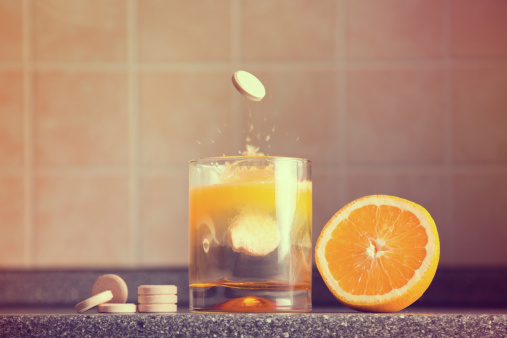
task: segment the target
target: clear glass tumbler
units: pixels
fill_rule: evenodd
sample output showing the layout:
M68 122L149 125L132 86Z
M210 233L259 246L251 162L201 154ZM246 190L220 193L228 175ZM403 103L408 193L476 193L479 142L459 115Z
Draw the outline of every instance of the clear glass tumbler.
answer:
M190 256L189 269L190 311L253 312L311 312L312 264L312 197L311 162L305 159L281 157L246 156L242 157L218 157L201 159L190 162L189 175L189 212Z

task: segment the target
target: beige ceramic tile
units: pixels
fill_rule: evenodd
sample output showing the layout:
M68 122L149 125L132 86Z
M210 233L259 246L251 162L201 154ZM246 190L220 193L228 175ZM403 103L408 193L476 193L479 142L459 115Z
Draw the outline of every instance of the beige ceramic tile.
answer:
M241 58L248 61L283 60L331 60L335 58L341 46L337 46L337 29L338 1L311 1L307 0L287 1L276 1L264 0L262 1L241 1Z
M346 178L342 172L340 172L338 168L325 168L317 166L312 167L312 195L313 199L312 208L313 222L312 220L313 243L314 247L323 228L336 212L337 212L347 203L346 196L347 198Z
M22 60L22 2L18 0L0 0L0 62L14 62Z
M444 118L445 108L443 90L443 76L440 71L433 69L392 69L388 70L354 70L348 72L347 89L348 122L347 126L348 140L348 160L354 164L417 164L442 163L444 159Z
M183 176L174 175L170 176L164 175L158 175L152 176L146 175L141 178L140 203L140 265L145 266L187 266L188 261L188 177L186 171Z
M139 37L139 61L226 61L230 59L231 53L231 0L208 0L196 2L192 2L173 0L144 0L139 2L139 19L138 23Z
M268 155L309 158L316 165L341 162L342 157L338 146L340 109L337 98L338 92L338 71L313 71L279 70L254 72L265 85L267 94L262 101L254 102L242 97L240 101L242 105L241 111L243 123L242 134L244 143L249 143L260 148L260 151Z
M36 73L34 79L35 153L36 164L43 166L88 165L124 165L128 163L128 153L129 139L127 101L127 75L120 72L86 72L42 71Z
M452 0L450 20L452 25L451 32L451 52L453 56L460 57L503 57L507 56L507 2L502 0L485 0L481 1L467 0Z
M122 267L130 266L132 262L131 236L129 218L129 200L128 177L123 175L100 176L61 174L51 175L37 175L35 182L35 261L36 267L63 267L67 268L84 267Z
M98 1L76 0L71 1L61 0L38 0L33 2L33 21L34 55L36 61L96 62L105 61L125 61L127 57L127 1L119 0L108 0Z
M24 184L22 175L2 175L0 178L0 262L0 268L15 267L17 268L26 267L28 260L25 249L28 244L28 235L25 231L24 222Z
M439 235L441 249L440 264L446 265L450 265L454 263L453 251L456 245L456 235L454 231L455 225L453 221L450 200L451 196L449 179L444 174L436 172L432 173L428 172L405 172L401 171L393 172L354 172L352 169L347 178L348 188L348 196L347 200L350 202L360 197L380 194L400 197L414 202L422 206L429 212L436 224Z
M504 266L506 262L507 250L505 243L507 236L507 228L505 224L505 207L507 203L507 175L505 171L493 173L457 173L454 177L454 200L456 235L456 246L455 250L456 264L471 266Z
M23 140L24 136L23 127L23 114L22 81L22 73L15 71L7 71L5 72L0 72L0 167L7 166L19 166L23 164Z
M507 67L496 68L488 67L479 67L475 68L457 68L452 71L452 115L453 154L455 162L460 163L507 163Z
M141 146L141 156L142 164L148 166L155 166L178 165L186 168L189 160L206 156L220 156L224 154L230 154L236 151L232 141L234 130L231 108L231 99L234 89L228 72L212 71L187 72L147 71L140 74Z
M349 59L382 59L417 58L430 58L442 56L444 44L444 0L389 0L380 2L365 0L347 0L347 54Z

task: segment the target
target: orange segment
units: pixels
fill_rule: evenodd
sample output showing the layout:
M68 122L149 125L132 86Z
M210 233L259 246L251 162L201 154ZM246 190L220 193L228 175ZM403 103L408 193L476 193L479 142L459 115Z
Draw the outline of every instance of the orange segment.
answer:
M400 198L383 195L375 195L361 198L350 203L336 213L323 229L318 239L315 254L317 266L326 284L337 299L352 308L365 311L384 312L398 311L410 305L420 297L431 283L438 265L440 244L435 224L428 212L422 207L412 202Z

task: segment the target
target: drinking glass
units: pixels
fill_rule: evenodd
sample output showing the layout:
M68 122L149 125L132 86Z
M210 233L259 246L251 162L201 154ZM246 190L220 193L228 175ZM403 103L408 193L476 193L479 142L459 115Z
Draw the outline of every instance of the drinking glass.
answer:
M312 195L311 162L305 159L284 157L252 156L212 157L191 161L189 165L189 279L191 311L244 312L311 312L312 266Z

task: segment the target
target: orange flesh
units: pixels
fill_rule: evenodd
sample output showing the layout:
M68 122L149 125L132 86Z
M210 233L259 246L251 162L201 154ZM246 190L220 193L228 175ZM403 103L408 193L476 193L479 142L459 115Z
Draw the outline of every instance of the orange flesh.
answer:
M426 255L426 246L429 241L425 230L413 213L396 207L383 205L379 206L368 205L351 212L348 218L343 220L332 233L332 237L326 245L325 254L331 273L342 289L354 295L383 295L393 290L404 286L414 275L415 271L419 269Z

